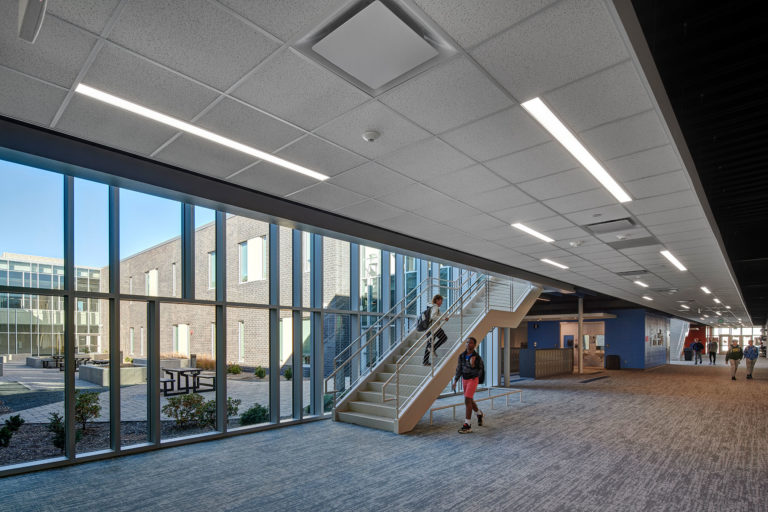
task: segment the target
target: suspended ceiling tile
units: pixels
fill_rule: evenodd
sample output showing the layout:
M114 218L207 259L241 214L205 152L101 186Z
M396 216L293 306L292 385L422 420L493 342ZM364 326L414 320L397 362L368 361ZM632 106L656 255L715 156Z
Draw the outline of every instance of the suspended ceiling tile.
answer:
M480 212L476 209L462 203L451 198L445 197L442 201L436 204L424 204L423 202L421 207L413 210L414 213L439 222L448 223L451 219L455 219L461 217L468 217L476 215Z
M628 117L654 108L631 60L626 61L569 84L545 95L544 99L570 129L576 132L580 132L614 120Z
M464 0L414 0L418 5L434 20L443 28L464 48L469 48L506 29L554 2L554 0L533 0L515 1L514 9L510 9L509 0L486 0L482 2L468 2Z
M486 161L549 141L550 137L522 108L515 106L444 134L440 137L456 148L478 161Z
M57 130L109 146L141 155L148 156L177 132L171 128L166 126L80 95L74 95L56 126Z
M368 223L378 224L387 219L395 217L406 212L400 209L373 199L362 201L362 202L341 208L334 212L346 217Z
M670 234L693 231L695 230L705 234L711 229L707 220L702 218L703 219L696 219L669 223L667 224L656 225L648 228L654 235L659 235Z
M53 16L46 18L33 45L17 36L17 13L18 2L4 2L4 10L12 15L0 16L0 65L17 70L34 77L42 79L67 88L71 86L96 42L96 38Z
M320 208L332 211L365 201L366 197L356 193L325 182L321 182L294 193L286 196L287 199Z
M620 231L594 235L598 238L606 242L618 242L622 240L635 240L650 237L651 235L646 229L641 226L630 229L624 229ZM618 237L625 237L623 239Z
M230 98L223 98L194 123L199 126L218 134L267 152L273 151L295 140L305 133L290 125Z
M616 205L618 201L602 187L591 190L544 201L545 204L557 212L565 215L577 211L588 210L592 211L597 207L604 207ZM599 218L593 222L600 222Z
M507 224L499 221L501 223L492 228L484 227L478 228L475 232L476 235L481 238L486 240L493 241L501 240L510 238L511 231L513 228Z
M472 56L521 102L613 65L629 57L615 24L603 2L596 0L570 0L560 2L514 26L509 30L478 46L471 52Z
M430 180L429 185L433 188L445 194L461 200L467 195L475 195L505 187L510 184L481 165L477 164L467 168Z
M0 114L47 127L51 122L67 93L66 89L60 88L11 70L1 70L3 77L0 83Z
M535 147L520 151L485 163L486 166L512 183L518 183L576 168L579 165L573 157L565 151L559 143L550 142Z
M569 213L563 213L563 216L575 224L580 225L584 225L626 218L630 216L629 212L622 206L616 203L594 208L590 208L575 212ZM556 209L555 204L552 209Z
M690 190L692 187L686 172L679 170L660 175L633 181L625 182L624 187L632 197L636 199L666 194L679 191Z
M433 133L441 133L513 105L511 100L465 57L459 57L431 69L407 81L379 97L381 101Z
M473 164L473 160L457 151L447 144L436 138L425 140L378 160L384 165L398 171L415 180L424 182L460 169L465 168Z
M333 119L368 100L369 96L329 71L287 49L285 49L266 62L253 74L233 91L232 95L263 110L302 127L311 130Z
M311 135L307 135L279 151L277 155L292 162L309 168L329 176L334 176L366 162L364 158L316 137Z
M161 67L144 58L120 48L108 42L101 49L83 79L82 83L169 116L189 121L219 96L215 91L189 80L182 76ZM98 101L92 98L88 101Z
M416 182L396 172L390 170L374 162L367 162L367 163L344 172L333 177L328 182L370 197L382 197L394 191L414 185Z
M558 215L557 215L546 218L538 219L525 224L528 226L540 232L548 232L550 231L574 227L573 224L566 219Z
M509 185L493 190L474 195L469 194L462 197L463 202L481 210L487 212L496 212L514 206L529 204L536 201L513 185Z
M593 178L584 170L580 168L567 171L557 174L525 182L518 185L521 189L530 195L540 200L550 199L556 197L565 196L577 192L587 191L595 188L595 183Z
M507 229L508 225L486 214L478 214L468 217L458 217L450 221L451 225L457 228L480 237L481 238L485 238L479 235L479 230L498 229Z
M278 48L279 44L236 18L204 0L186 0L181 8L179 2L147 0L135 0L125 5L110 35L109 39L182 73L222 90L227 89L266 57Z
M662 211L662 212L639 215L637 217L643 224L649 227L662 224L666 224L670 222L690 220L705 218L702 208L698 205L683 208L679 208L671 210Z
M242 186L273 195L281 197L318 183L316 179L294 172L267 162L262 161L229 178L229 181Z
M302 35L318 23L335 9L344 4L344 0L261 0L255 2L251 0L220 0L222 4L226 5L253 23L282 40L287 41L296 36Z
M316 134L364 156L373 159L383 156L411 143L431 137L429 133L377 101L373 101L362 105L344 114L315 131ZM376 131L381 135L374 142L368 142L362 138L362 134L368 131Z
M663 195L635 200L625 204L626 208L635 215L647 214L684 207L699 205L698 200L692 191L682 191Z
M395 191L377 198L383 202L408 211L421 209L426 206L429 206L436 210L442 210L442 202L448 199L445 195L421 184L418 183L399 188Z
M643 113L617 121L606 124L581 133L580 137L582 141L598 160L602 161L664 145L669 142L665 131L655 110L650 110Z
M52 15L65 20L89 31L98 34L103 30L106 24L119 2L119 0L79 0L75 2L64 0L47 1L46 10L46 20Z
M582 229L578 227L570 227L566 228L556 229L551 229L547 231L548 235L552 238L556 240L571 239L576 239L580 237L588 236L586 232Z
M192 135L183 134L155 155L155 159L183 168L220 178L224 178L253 163L256 158Z
M515 206L495 212L493 216L505 222L511 223L522 222L524 223L535 220L554 216L557 213L540 203L533 203L527 205Z
M622 157L604 161L604 165L606 169L616 180L622 183L681 169L681 163L673 147L669 145L665 145L658 147L643 151Z

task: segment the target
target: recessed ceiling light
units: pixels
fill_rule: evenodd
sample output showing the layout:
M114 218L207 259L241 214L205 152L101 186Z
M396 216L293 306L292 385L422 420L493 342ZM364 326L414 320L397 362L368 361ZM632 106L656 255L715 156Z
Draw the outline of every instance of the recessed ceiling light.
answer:
M562 269L568 269L569 267L546 258L539 260Z
M719 304L722 302L717 298L712 299L714 300L714 302Z
M647 288L649 285L641 281L637 280L636 281L632 281L636 284L642 287Z
M719 311L714 312L717 314L715 315L721 316L721 312Z
M709 318L709 316L707 315L703 315L704 318Z
M648 296L642 296L642 298L649 301L653 301L653 298L652 298Z
M672 255L670 251L666 250L663 250L659 252L672 263L678 270L682 271L686 271L687 269L676 257Z
M689 306L682 304L681 307L687 310L691 309L690 308Z
M322 181L330 178L318 172L296 164L262 151L174 118L120 98L81 83L76 87L76 92L111 105L177 129L244 153L257 158Z
M550 243L555 241L555 240L535 230L520 223L515 223L511 226L542 240Z
M730 310L732 308L729 306L725 306L726 309Z
M585 167L621 204L633 200L578 140L571 132L543 102L540 98L536 97L520 105L527 111Z
M700 289L706 294L710 294L711 292L706 286L702 286Z

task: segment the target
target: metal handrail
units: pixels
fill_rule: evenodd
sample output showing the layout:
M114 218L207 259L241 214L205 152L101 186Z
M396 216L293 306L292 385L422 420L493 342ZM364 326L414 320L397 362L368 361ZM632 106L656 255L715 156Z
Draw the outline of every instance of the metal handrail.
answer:
M399 319L404 319L408 317L407 311L419 298L433 286L442 289L460 289L464 274L463 270L455 280L448 280L431 276L424 279L412 290L405 295L401 300L351 343L334 358L334 371L325 378L324 394L334 394L334 406L336 399L336 395L342 390L328 390L328 385L342 369L346 368L349 362L358 356L374 342L391 324ZM389 319L383 326L379 327L375 334L368 337L367 341L359 346L354 352L346 357L340 365L337 361L343 354L359 344L361 339L365 336L378 324L389 317ZM402 340L403 336L402 332L400 340L390 346L386 353L380 354L377 358L378 362L388 355ZM420 290L404 306L402 305L416 290ZM365 375L361 374L358 379Z
M395 409L395 417L399 419L400 407L400 373L401 367L405 365L403 361L412 358L417 349L421 349L423 344L433 336L432 332L438 327L446 322L450 317L452 312L458 308L460 316L460 335L458 339L459 343L464 337L463 312L465 302L469 303L469 298L472 298L483 289L486 289L485 299L484 312L488 312L488 280L483 276L471 284L451 306L430 326L430 330L422 336L397 360L395 370L391 376L387 379L382 387L382 401L386 402L394 400L396 402ZM394 378L396 382L395 398L387 398L386 392L387 386L391 383ZM435 356L434 342L431 346L432 364L430 367L430 376L434 377L435 368L437 364Z

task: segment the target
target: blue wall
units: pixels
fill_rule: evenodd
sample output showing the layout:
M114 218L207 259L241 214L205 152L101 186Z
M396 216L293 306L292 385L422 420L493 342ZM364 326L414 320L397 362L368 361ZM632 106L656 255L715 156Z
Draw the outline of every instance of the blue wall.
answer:
M528 322L527 330L528 340L528 348L533 348L539 349L548 348L559 348L560 322L556 321L549 321L547 322ZM534 343L536 343L534 348Z
M645 369L645 310L639 309L628 309L624 310L613 310L608 312L616 315L616 319L605 319L605 338L606 344L605 355L619 355L621 368Z

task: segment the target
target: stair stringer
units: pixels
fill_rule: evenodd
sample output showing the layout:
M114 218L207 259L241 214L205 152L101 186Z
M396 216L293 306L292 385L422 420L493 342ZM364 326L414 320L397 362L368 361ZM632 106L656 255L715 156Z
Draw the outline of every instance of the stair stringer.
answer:
M464 349L463 343L458 343L447 358L445 358L436 371L433 378L425 383L423 387L419 389L401 412L399 419L395 420L393 427L395 433L401 434L411 431L432 405L452 379L455 373L458 356ZM532 287L515 312L506 311L491 310L479 320L465 338L471 336L481 340L493 327L503 327L516 328L527 314L541 293L542 289L538 287Z

